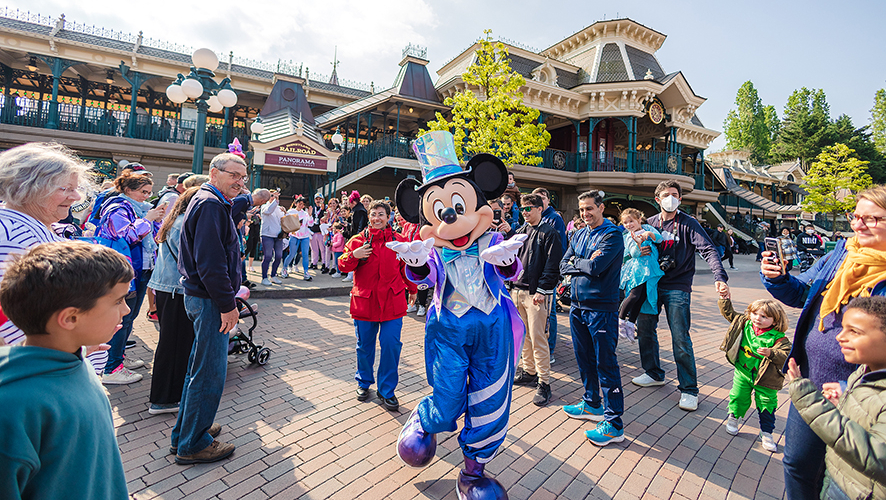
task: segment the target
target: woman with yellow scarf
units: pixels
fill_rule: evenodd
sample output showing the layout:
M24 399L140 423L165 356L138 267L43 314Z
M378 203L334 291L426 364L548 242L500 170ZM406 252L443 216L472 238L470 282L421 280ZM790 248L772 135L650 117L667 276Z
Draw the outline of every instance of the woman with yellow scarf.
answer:
M820 259L812 268L796 277L781 272L781 266L762 259L761 272L763 284L772 296L789 306L803 308L796 327L790 358L795 359L803 376L810 379L820 390L823 383L845 381L857 367L845 362L836 336L841 330L843 308L851 299L859 296L886 295L886 186L876 186L858 194L854 213L848 214L855 237L839 241L835 249ZM787 498L793 500L819 498L822 487L826 446L804 421L792 405L786 422L783 465Z

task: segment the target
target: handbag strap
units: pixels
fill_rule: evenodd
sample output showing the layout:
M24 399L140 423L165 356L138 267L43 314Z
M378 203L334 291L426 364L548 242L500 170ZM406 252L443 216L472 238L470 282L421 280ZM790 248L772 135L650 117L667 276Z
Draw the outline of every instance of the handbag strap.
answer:
M178 263L178 259L175 253L172 249L168 242L168 240L164 240L164 245L166 246L170 253L176 263L177 265Z

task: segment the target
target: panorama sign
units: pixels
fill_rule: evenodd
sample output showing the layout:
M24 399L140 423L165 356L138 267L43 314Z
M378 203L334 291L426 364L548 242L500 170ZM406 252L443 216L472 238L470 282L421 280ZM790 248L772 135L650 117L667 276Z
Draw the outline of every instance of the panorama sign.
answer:
M269 149L263 153L263 166L268 167L280 167L292 170L297 170L307 173L318 173L335 171L337 157L329 156L316 148L300 140L295 140Z

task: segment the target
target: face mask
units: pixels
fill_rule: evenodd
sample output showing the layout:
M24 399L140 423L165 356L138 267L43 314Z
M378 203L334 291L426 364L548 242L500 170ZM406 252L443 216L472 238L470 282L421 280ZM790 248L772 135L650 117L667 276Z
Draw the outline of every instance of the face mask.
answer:
M665 211L670 213L676 211L680 203L678 199L672 196L668 196L663 199L659 201L661 208Z
M810 234L814 234L814 230L807 230L806 233L812 235Z

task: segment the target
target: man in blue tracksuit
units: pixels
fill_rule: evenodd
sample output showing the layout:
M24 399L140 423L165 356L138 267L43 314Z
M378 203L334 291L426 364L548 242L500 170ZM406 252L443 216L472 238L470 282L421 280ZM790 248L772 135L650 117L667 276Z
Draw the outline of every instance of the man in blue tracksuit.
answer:
M544 209L542 213L542 222L551 226L558 232L564 255L566 251L568 242L566 232L566 226L562 218L554 209L550 204L550 194L546 188L535 188L532 193L541 196L544 205ZM554 353L557 337L556 299L552 301L548 324L548 330L549 348L551 356L551 364L555 363Z
M624 440L623 422L624 402L620 372L615 350L617 346L619 289L624 243L621 231L603 216L603 191L593 190L579 195L579 213L587 225L575 233L560 266L560 274L572 276L570 324L576 357L585 391L580 403L563 407L568 417L600 422L595 428L585 432L590 443L600 446Z

